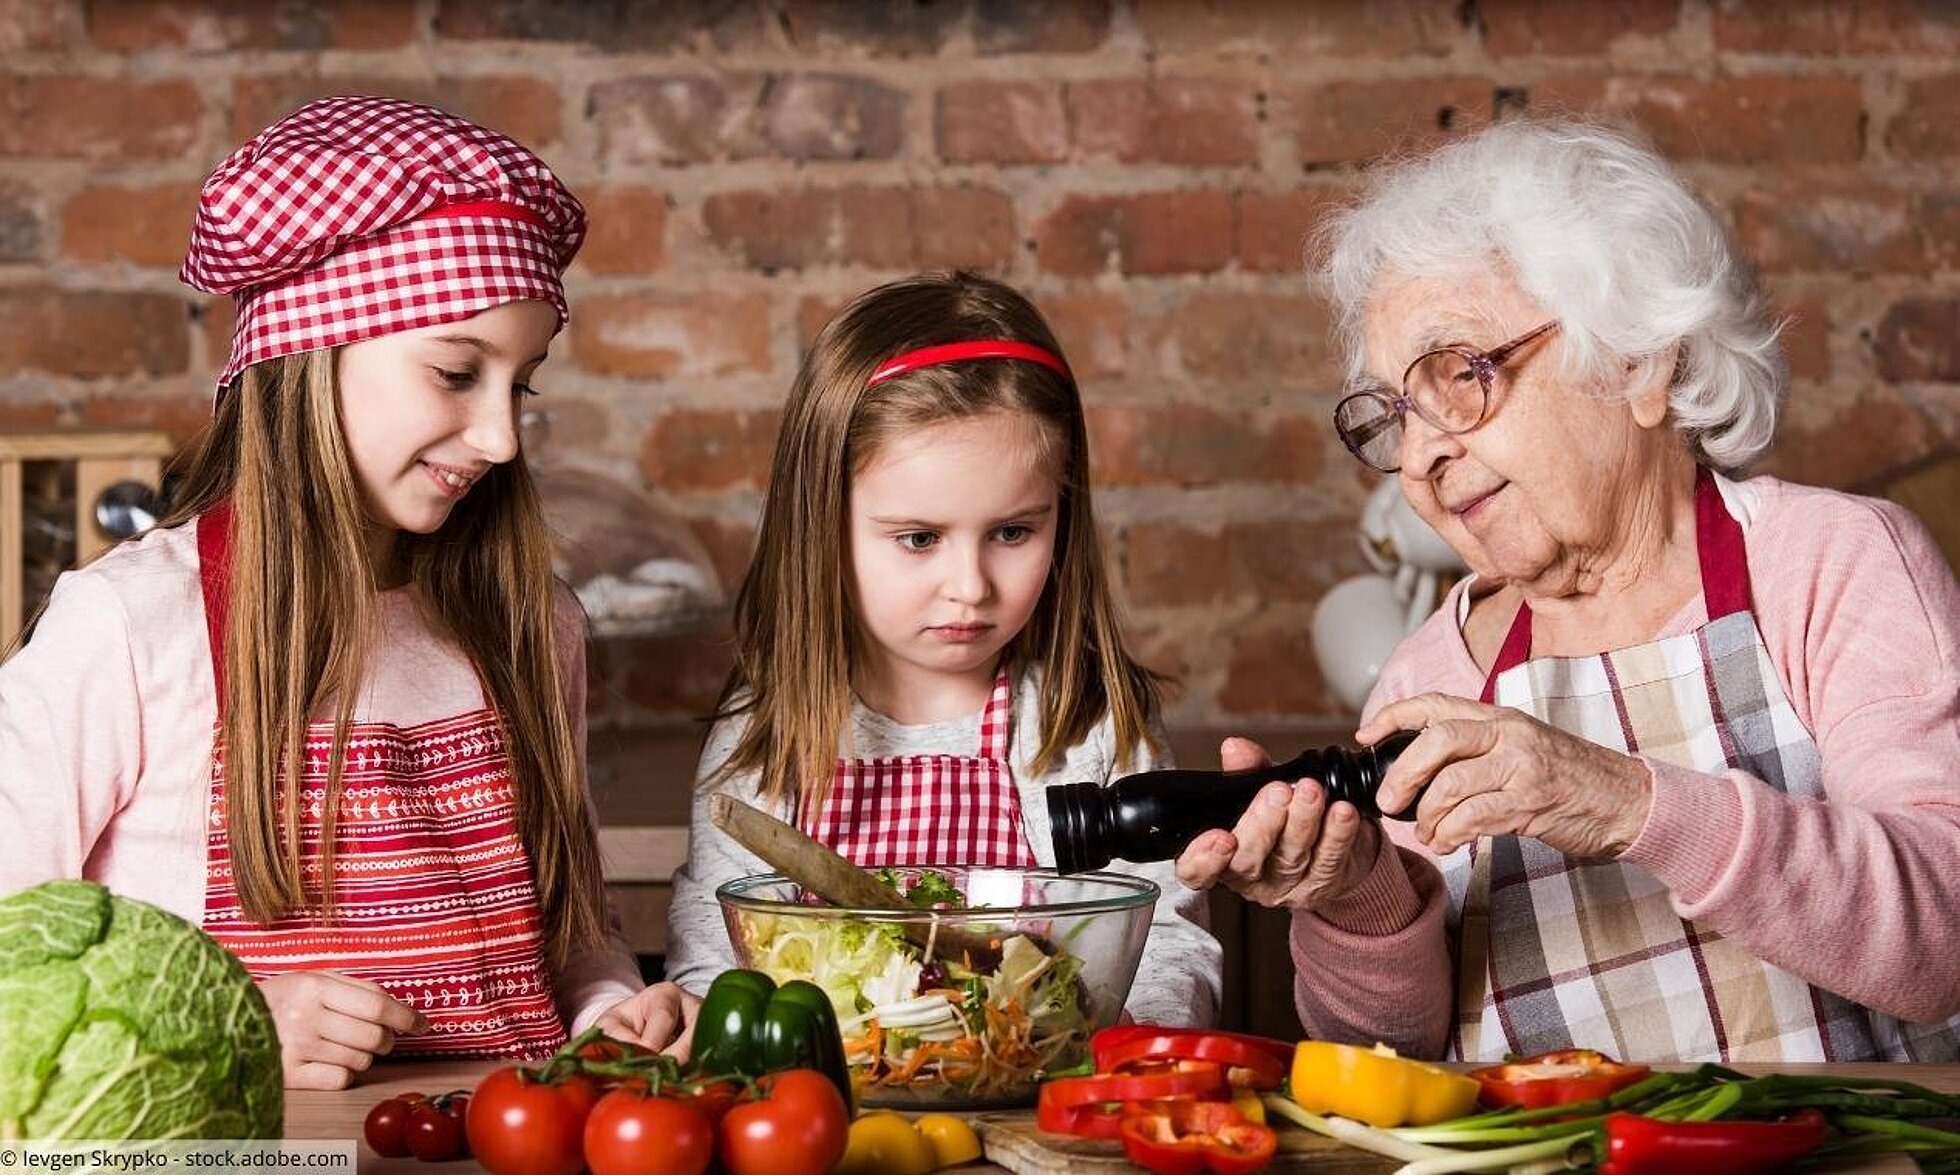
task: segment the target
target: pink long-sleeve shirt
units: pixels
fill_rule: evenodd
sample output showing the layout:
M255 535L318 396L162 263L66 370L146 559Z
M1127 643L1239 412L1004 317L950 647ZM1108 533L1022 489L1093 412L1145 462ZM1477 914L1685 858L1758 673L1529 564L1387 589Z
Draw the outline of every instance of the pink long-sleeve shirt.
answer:
M1761 958L1818 986L1908 1022L1935 1022L1960 1013L1960 585L1919 520L1891 503L1761 477L1738 483L1717 479L1743 530L1757 625L1788 697L1820 750L1826 802L1791 797L1741 770L1705 774L1645 759L1653 775L1653 799L1645 827L1620 858L1645 869L1666 886L1679 916L1702 922ZM1380 1040L1414 1055L1442 1055L1455 1002L1443 882L1431 855L1405 823L1383 822L1389 835L1364 883L1319 911L1296 913L1292 925L1296 1007L1309 1036L1362 1043ZM1462 636L1471 579L1391 655L1363 712L1368 717L1390 702L1429 691L1476 699L1486 679ZM1699 593L1653 639L1688 633L1708 620Z
M119 894L153 903L197 924L204 913L206 834L215 698L194 525L150 533L61 578L30 642L0 668L0 895L57 877L94 879ZM478 676L459 650L425 624L408 589L381 594L382 631L353 720L408 726L477 709L485 704ZM571 960L553 975L555 1003L573 1033L643 986L630 952L619 941ZM559 602L561 672L582 745L586 669L576 607L567 591Z

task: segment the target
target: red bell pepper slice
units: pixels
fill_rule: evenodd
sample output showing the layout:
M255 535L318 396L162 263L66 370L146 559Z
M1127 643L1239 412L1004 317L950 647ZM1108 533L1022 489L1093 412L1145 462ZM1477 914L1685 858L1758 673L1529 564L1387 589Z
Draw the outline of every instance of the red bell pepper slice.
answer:
M1184 1062L1147 1073L1101 1074L1085 1077L1058 1078L1042 1084L1038 1095L1036 1125L1045 1132L1096 1138L1117 1138L1126 1103L1184 1098L1203 1098L1223 1093L1226 1088L1223 1071L1216 1063Z
M1474 1070L1468 1074L1480 1085L1479 1101L1491 1108L1516 1107L1532 1109L1601 1099L1650 1075L1649 1066L1621 1063L1592 1049L1566 1049Z
M1278 1138L1271 1126L1250 1121L1228 1102L1182 1101L1135 1108L1123 1117L1119 1134L1129 1160L1158 1175L1248 1175L1272 1162Z
M1827 1121L1819 1109L1807 1108L1779 1121L1713 1121L1675 1122L1615 1112L1606 1119L1606 1153L1599 1175L1750 1175L1778 1171L1821 1146L1827 1138Z
M1099 1031L1090 1042L1097 1070L1111 1073L1142 1062L1168 1060L1193 1060L1215 1063L1227 1068L1228 1084L1262 1090L1274 1089L1283 1083L1294 1052L1293 1044L1259 1036L1219 1031L1128 1025Z

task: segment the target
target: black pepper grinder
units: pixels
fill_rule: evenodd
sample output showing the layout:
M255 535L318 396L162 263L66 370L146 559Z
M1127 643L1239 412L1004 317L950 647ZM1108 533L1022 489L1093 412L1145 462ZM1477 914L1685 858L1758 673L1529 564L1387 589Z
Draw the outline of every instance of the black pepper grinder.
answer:
M1328 801L1346 800L1367 817L1381 816L1374 797L1388 765L1415 739L1417 731L1399 731L1370 747L1353 750L1337 747L1309 749L1285 763L1230 772L1189 769L1152 770L1126 776L1105 787L1093 782L1051 785L1046 790L1057 867L1063 874L1100 869L1116 858L1142 863L1172 859L1203 831L1233 826L1266 783L1313 778L1325 787ZM1414 803L1405 812L1388 814L1392 819L1414 820Z

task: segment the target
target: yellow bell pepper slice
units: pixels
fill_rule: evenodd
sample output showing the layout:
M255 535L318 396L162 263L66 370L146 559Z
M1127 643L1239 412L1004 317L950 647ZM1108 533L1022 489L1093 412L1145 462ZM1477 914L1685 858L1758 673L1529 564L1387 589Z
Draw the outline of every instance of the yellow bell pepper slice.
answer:
M1323 1041L1304 1041L1297 1044L1289 1082L1292 1099L1309 1112L1352 1118L1377 1128L1430 1124L1465 1115L1474 1107L1480 1089L1476 1081L1466 1076L1397 1055L1394 1050L1379 1044L1372 1049Z

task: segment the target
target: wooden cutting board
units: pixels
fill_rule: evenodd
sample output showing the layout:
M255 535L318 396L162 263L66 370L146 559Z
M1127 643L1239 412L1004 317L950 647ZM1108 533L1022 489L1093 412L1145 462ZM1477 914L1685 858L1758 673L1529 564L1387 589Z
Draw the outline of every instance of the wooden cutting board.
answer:
M986 1159L1018 1175L1130 1175L1140 1169L1127 1162L1119 1143L1049 1134L1036 1130L1031 1113L983 1115L972 1120L980 1133ZM1365 1152L1286 1123L1278 1123L1279 1151L1268 1172L1325 1172L1334 1175L1385 1175L1399 1168L1398 1162Z

